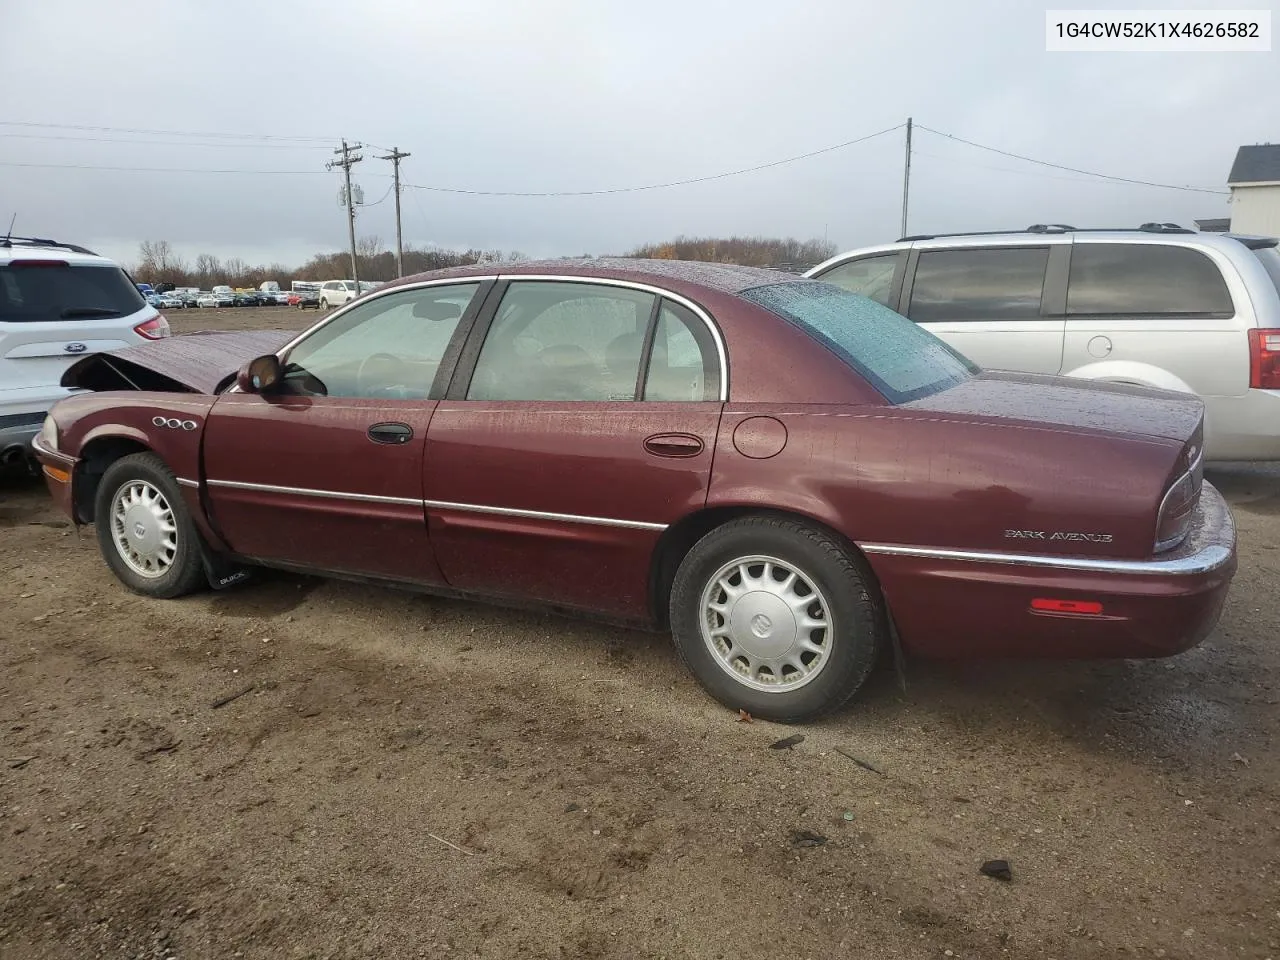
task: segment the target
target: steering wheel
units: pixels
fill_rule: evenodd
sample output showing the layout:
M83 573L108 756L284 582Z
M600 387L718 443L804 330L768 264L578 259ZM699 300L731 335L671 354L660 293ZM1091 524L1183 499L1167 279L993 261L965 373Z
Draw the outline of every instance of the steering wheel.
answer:
M362 360L357 373L357 385L360 395L368 397L384 396L405 399L410 397L410 387L407 381L412 379L408 374L406 361L388 353L374 353ZM365 380L371 364L381 362L387 365L385 372L375 373L374 378L381 383L371 389L366 387ZM392 382L399 377L401 382Z

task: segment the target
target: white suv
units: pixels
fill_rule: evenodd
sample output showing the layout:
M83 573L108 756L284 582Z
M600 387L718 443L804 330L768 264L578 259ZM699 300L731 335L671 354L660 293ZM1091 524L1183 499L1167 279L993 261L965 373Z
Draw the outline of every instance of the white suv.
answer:
M807 276L871 297L918 322L982 367L1137 384L1199 394L1206 404L1206 458L1212 460L1280 460L1280 255L1275 238L1196 233L1173 224L1152 224L1133 230L1079 230L1066 225L1037 225L1020 232L905 237L898 242L846 252L808 271Z
M166 319L147 302L120 265L78 246L30 238L0 237L0 461L7 463L28 454L30 440L38 432L50 406L72 391L59 386L63 371L81 356L166 337L171 333Z
M319 305L322 310L327 310L334 307L343 305L357 296L357 286L355 280L331 280L322 284L319 294Z

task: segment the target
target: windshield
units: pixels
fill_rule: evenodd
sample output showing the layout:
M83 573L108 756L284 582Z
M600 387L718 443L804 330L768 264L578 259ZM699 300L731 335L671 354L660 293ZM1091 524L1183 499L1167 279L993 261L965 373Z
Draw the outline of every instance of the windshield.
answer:
M788 321L833 351L867 380L892 403L902 403L935 393L966 379L979 369L936 337L894 311L870 299L822 282L805 281L776 284L747 290L740 295Z
M1280 250L1273 246L1253 250L1255 254L1262 263L1278 293L1280 293Z
M120 269L113 265L70 265L62 262L36 261L25 263L19 260L0 267L0 322L49 322L125 316L135 313L144 306L143 296Z

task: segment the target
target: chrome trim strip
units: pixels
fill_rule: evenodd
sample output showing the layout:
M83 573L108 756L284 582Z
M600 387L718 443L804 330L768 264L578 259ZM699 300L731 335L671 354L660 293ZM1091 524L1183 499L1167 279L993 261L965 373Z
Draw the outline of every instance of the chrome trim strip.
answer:
M338 491L331 491L245 482L209 479L206 483L211 487L215 487L297 495L319 498L352 500L356 501L408 505L419 505L423 502L417 498L403 498L351 493Z
M1157 531L1161 524L1164 512L1170 496L1184 480L1189 478L1194 482L1196 472L1200 469L1203 484L1203 461L1204 453L1202 445L1197 457L1186 471L1175 480L1166 491L1162 499L1157 512ZM1156 541L1154 551L1159 552L1177 547L1185 540L1191 530L1188 522L1188 527L1178 537L1165 541Z
M199 488L199 483L200 482L179 477L175 477L177 483L181 486L192 488Z
M979 562L1110 573L1161 575L1189 575L1209 572L1227 563L1231 556L1231 550L1220 545L1211 545L1196 553L1179 559L1142 561L1102 559L978 551L891 544L862 543L858 545L865 553L969 562Z
M726 402L729 390L727 354L720 331L705 309L688 298L656 285L635 281L603 277L526 274L502 274L499 279L513 282L527 280L578 283L620 287L638 290L670 299L684 306L702 320L715 343L720 371L720 381L719 402Z
M473 512L532 519L551 520L634 529L662 531L668 528L666 524L557 513L429 500L424 500L424 505L428 508Z

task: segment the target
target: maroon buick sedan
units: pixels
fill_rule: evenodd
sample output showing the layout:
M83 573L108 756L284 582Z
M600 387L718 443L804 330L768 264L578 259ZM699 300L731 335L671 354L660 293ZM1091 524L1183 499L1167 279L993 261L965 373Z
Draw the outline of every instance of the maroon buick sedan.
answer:
M1236 565L1234 526L1224 500L1202 477L1203 404L1193 396L1091 382L981 371L930 334L877 303L819 282L738 266L635 260L581 260L455 269L408 278L361 297L285 343L283 334L199 334L82 359L63 382L88 390L55 406L35 445L53 494L76 523L94 523L104 559L127 588L162 599L237 582L255 565L388 582L442 594L528 604L670 630L689 670L723 704L779 721L808 718L843 704L860 688L882 648L935 657L1146 657L1173 654L1199 642L1216 623Z

